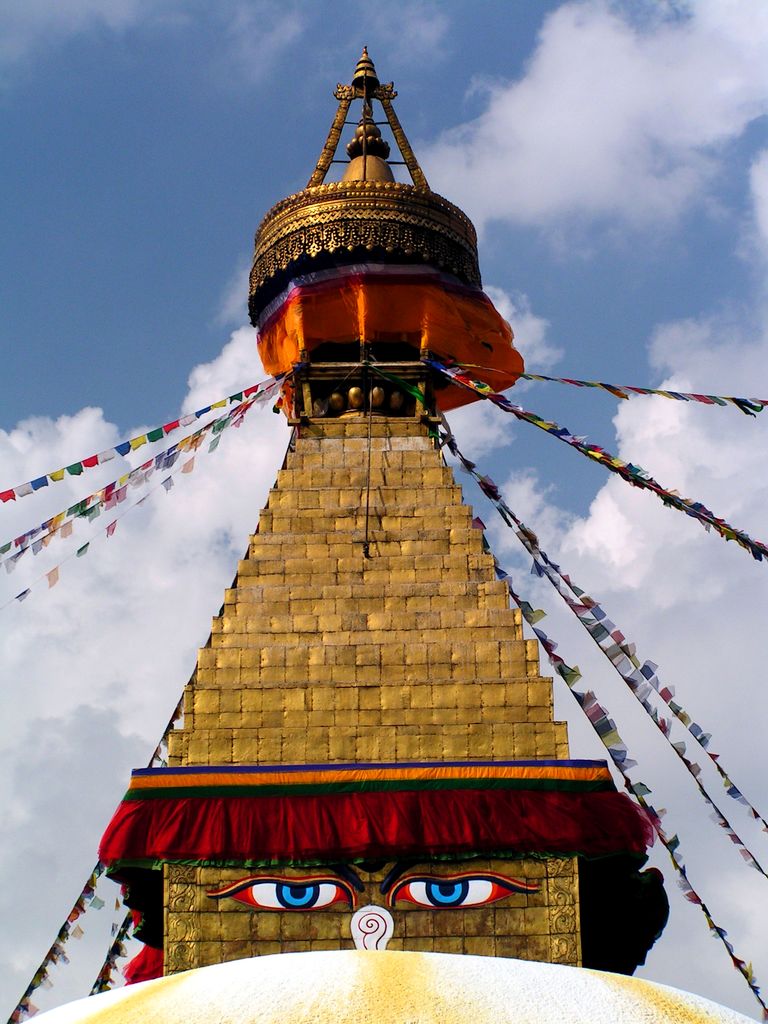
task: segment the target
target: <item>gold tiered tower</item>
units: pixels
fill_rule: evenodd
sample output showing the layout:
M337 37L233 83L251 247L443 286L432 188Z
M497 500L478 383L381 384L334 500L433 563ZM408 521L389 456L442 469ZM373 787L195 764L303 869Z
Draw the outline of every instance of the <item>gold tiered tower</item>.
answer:
M367 425L359 420L320 422L303 427L272 492L250 546L185 693L184 728L171 736L171 765L429 761L479 759L567 759L566 725L553 720L551 681L540 676L537 643L523 639L519 613L510 609L504 583L495 579L492 557L482 551L482 534L472 526L472 514L428 434L428 427L415 419L382 419L372 423L370 558L364 558ZM580 963L578 896L574 857L515 861L513 874L541 883L538 893L511 896L497 907L444 911L405 910L388 948L493 954L574 964ZM351 947L346 913L249 913L237 905L212 905L205 892L244 876L241 868L168 866L166 968L173 971L258 953ZM501 862L473 861L478 870L505 870Z
M163 950L165 974L264 953L367 946L373 920L388 948L515 957L632 972L663 922L664 902L654 875L640 872L647 833L627 798L616 793L603 762L570 761L566 725L553 719L552 681L541 676L537 642L523 638L522 623L435 441L440 409L451 403L437 388L427 360L443 344L468 353L511 383L521 366L508 329L481 291L474 228L462 212L431 191L393 111L393 86L382 86L365 50L350 86L337 87L338 111L309 186L270 210L257 233L250 303L265 366L286 375L285 408L295 429L289 451L184 695L184 726L170 735L168 768L138 771L103 841L102 856L144 917L140 938ZM364 105L341 181L325 183L353 99ZM373 118L373 100L379 101L413 184L394 182L387 144ZM610 935L611 920L623 916L623 940Z

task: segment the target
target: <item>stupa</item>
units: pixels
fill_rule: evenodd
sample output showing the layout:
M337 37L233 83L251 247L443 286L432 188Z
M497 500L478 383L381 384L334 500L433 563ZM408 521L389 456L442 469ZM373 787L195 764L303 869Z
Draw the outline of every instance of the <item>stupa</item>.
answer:
M184 724L170 735L168 768L138 770L102 841L100 854L140 921L136 934L147 944L131 971L133 981L275 952L379 949L507 957L632 973L663 926L668 908L658 872L642 870L651 829L639 809L616 789L604 761L570 759L566 723L554 721L552 681L541 674L537 642L523 637L522 624L435 439L441 411L473 396L436 385L425 359L431 355L472 365L474 374L499 389L511 386L523 367L509 328L481 289L475 231L465 214L430 189L393 109L394 88L381 83L365 50L350 84L336 87L337 113L307 188L277 203L257 229L249 309L267 371L285 375L283 406L295 431L287 456L184 694ZM353 101L363 106L344 160L335 156ZM388 128L401 159L393 160L380 128ZM325 181L334 162L345 164L341 181ZM402 164L411 175L409 184L396 181L392 167Z

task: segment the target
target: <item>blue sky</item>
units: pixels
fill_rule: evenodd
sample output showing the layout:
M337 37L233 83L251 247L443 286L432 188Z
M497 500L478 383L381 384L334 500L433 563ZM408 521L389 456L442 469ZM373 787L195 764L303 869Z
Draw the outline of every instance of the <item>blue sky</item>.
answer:
M307 183L335 109L333 85L348 79L365 42L383 80L395 79L398 113L434 189L459 204L478 224L483 281L514 329L530 370L623 383L768 397L765 271L768 247L768 14L762 3L393 3L371 9L353 3L162 0L39 0L34 5L0 4L0 186L4 197L0 289L0 489L27 480L261 379L253 335L245 325L245 277L257 223L273 202ZM55 591L36 585L28 602L5 609L0 655L8 702L1 757L10 812L0 870L13 883L29 864L43 878L29 897L5 883L2 913L18 922L1 987L9 1006L25 986L89 870L97 840L132 768L145 762L187 677L279 464L288 437L281 420L260 410L175 492L124 518L115 536L65 568ZM758 806L765 792L768 704L761 689L767 568L555 443L482 408L454 416L455 433L572 574L663 669L698 719L718 725L724 759ZM621 454L765 541L767 427L732 410L703 409L652 399L621 403L599 394L537 384L518 391L522 402ZM743 867L695 808L696 797L618 695L644 775L654 775L701 884L738 946L768 986L768 931L755 907L763 880ZM673 921L644 974L754 1012L749 995L672 883ZM544 625L609 700L614 683L546 593L530 582L513 542L469 488L501 559L521 574L519 588L551 611ZM0 509L0 543L118 475L111 466ZM60 540L0 581L0 606L71 550ZM79 995L98 949L59 974L43 1005ZM602 756L575 718L570 729L575 755Z

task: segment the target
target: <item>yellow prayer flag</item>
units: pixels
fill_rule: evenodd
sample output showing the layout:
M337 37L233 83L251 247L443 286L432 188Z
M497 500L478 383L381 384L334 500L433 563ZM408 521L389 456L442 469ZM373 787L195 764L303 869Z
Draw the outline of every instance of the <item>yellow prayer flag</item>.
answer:
M64 479L65 471L63 468L50 473L49 476L52 481L58 482Z
M130 440L130 446L132 451L136 450L142 446L147 443L147 434L136 437Z

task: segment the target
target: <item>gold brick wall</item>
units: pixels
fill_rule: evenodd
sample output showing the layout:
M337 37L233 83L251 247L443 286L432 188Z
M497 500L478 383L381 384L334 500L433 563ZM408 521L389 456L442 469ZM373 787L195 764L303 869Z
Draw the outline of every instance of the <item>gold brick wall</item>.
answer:
M509 608L505 584L495 578L492 558L482 551L481 532L471 527L472 513L420 422L391 418L373 422L370 505L370 559L363 555L368 426L363 419L320 422L303 428L270 496L250 545L185 692L183 728L170 735L169 763L179 765L479 759L568 758L566 724L553 721L552 680L541 677L537 643L523 639L520 612ZM394 910L395 936L388 947L473 952L573 963L580 962L575 859L498 863L543 882L539 894L507 897L499 906L459 910ZM227 899L216 905L205 891L248 874L243 870L167 866L166 871L166 972L259 953L350 945L347 911L259 912Z
M413 865L437 875L463 869L510 874L538 885L539 892L512 894L490 906L434 910L410 906L391 910L396 926L386 949L431 951L503 956L577 965L580 960L577 882L574 858L554 858L546 860L479 859L461 863ZM255 911L230 899L214 900L206 893L249 876L243 869L169 865L167 869L168 908L166 930L169 940L167 974L249 956L285 952L354 948L350 928L351 908L306 911ZM369 872L358 869L366 888L359 901L364 904L387 905L378 888L386 869ZM300 874L300 869L285 868L278 872L288 880Z
M223 614L214 619L210 645L200 651L196 672L185 693L184 727L170 736L170 765L263 764L283 762L479 758L567 758L566 725L553 722L551 681L540 676L537 644L523 640L519 611L509 609L505 584L495 579L492 558L482 552L481 533L471 527L471 511L420 423L393 419L373 423L370 559L363 554L367 428L362 421L333 421L305 428L273 489L232 588L226 592Z

